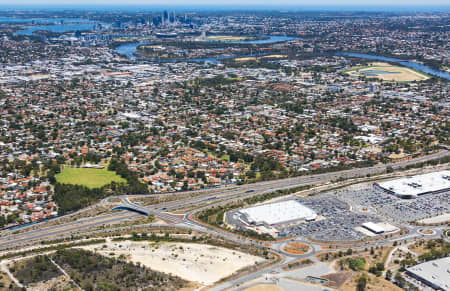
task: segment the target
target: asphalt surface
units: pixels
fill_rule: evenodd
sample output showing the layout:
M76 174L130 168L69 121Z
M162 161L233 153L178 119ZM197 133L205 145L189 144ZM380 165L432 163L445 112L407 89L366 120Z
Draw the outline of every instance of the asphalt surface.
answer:
M177 226L184 227L222 237L240 243L259 246L269 245L258 241L240 236L211 226L202 224L191 218L194 214L206 208L228 203L231 201L284 189L307 185L311 185L334 181L342 178L346 179L365 176L369 174L383 173L388 165L396 169L412 164L440 158L448 155L449 151L445 150L434 154L410 160L386 165L382 165L366 168L360 168L336 172L290 178L279 180L248 184L221 189L205 190L205 193L191 198L186 198L148 206L141 206L130 201L127 196L112 196L105 199L100 203L108 203L110 198L119 198L122 202L120 206L142 213L147 213L171 222ZM51 227L46 227L44 222L41 228L22 233L7 235L0 238L0 249L7 249L18 246L22 246L29 242L61 237L84 230L101 225L121 221L138 216L136 212L121 211L106 215L88 218ZM320 248L320 244L308 242L306 239L294 239L308 244L312 251L304 255L298 256L285 253L282 248L286 241L270 242L270 249L279 254L283 258L280 262L274 265L234 280L229 281L213 288L212 290L223 290L248 281L275 270L279 270L282 265L299 258L313 256ZM199 207L187 213L183 218L176 217L166 212L198 205L205 204L209 204L203 207ZM356 249L391 243L393 239L386 239L370 243L344 246ZM410 232L406 235L394 239L401 240L415 238L422 236L418 231L418 227L411 227ZM441 228L435 228L437 237L441 232Z
M190 221L173 217L165 212L190 206L199 205L206 202L215 202L212 200L221 200L215 204L214 203L208 206L224 204L234 200L284 189L306 185L310 185L332 181L342 178L347 178L358 177L384 172L387 166L391 166L395 169L404 167L408 165L440 158L448 155L449 151L445 150L434 154L406 161L385 165L380 165L368 168L359 168L337 172L333 172L307 176L302 176L286 179L234 186L233 189L226 189L217 193L208 193L198 196L159 204L146 207L134 204L125 197L119 196L125 206L149 213L175 223L182 224ZM74 232L104 223L116 222L130 218L132 214L125 216L121 212L109 214L109 220L104 221L104 216L88 218L83 220L83 224L76 222L72 222L58 225L56 229L49 230L45 228L45 223L43 223L42 228L17 235L13 234L0 238L0 249L24 243L24 242L58 236L62 234ZM195 212L202 210L204 208L198 208ZM210 192L209 189L204 192Z

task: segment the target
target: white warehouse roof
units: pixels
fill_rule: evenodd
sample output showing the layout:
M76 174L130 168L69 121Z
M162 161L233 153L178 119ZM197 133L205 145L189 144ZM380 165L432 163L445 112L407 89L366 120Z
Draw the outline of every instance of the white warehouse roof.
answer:
M436 287L441 288L444 290L450 290L450 257L446 257L436 260L430 261L411 267L407 269L408 272L429 282Z
M254 223L264 222L270 225L290 221L306 219L315 219L318 215L311 209L294 200L285 201L257 206L240 210L240 212L246 214L249 222L256 222Z
M435 172L431 173L398 179L390 181L384 182L379 183L379 186L387 190L394 192L398 195L402 196L406 195L415 196L425 193L430 192L434 192L447 189L450 189L450 170L445 170L443 171Z
M362 226L368 229L377 234L379 233L383 233L385 230L384 228L379 225L372 222L365 222L367 223L363 223Z

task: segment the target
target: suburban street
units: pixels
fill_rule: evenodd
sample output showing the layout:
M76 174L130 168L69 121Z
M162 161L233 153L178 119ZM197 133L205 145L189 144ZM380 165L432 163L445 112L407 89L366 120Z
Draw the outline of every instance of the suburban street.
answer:
M112 1L3 0L0 9L0 258L0 289L55 290L129 290L254 291L407 290L450 289L450 281L445 271L450 259L450 152L449 118L450 45L447 28L450 15L450 6L433 3L347 3L328 4L273 1L227 1L215 5L199 0L161 3L135 0L123 4Z
M134 204L124 197L120 197L124 203L122 206L126 208L144 213L152 214L156 216L174 222L172 223L190 225L203 230L205 227L189 220L188 216L202 210L204 208L197 208L186 215L184 220L165 213L171 211L189 206L196 205L211 201L211 197L220 198L219 202L210 204L206 207L228 203L234 200L284 189L307 185L313 185L326 182L334 181L341 178L352 178L365 176L369 174L383 173L388 165L396 169L409 165L440 158L448 155L448 150L444 150L434 154L409 160L386 165L380 165L368 168L359 168L342 171L306 176L302 176L286 179L234 186L230 191L226 189L218 193L211 193L189 198L153 205L147 207ZM11 247L36 240L48 239L67 235L85 229L104 224L126 220L138 214L126 212L118 212L107 215L86 218L81 221L66 223L50 228L45 227L45 223L41 223L42 228L28 232L3 236L0 240L0 249L11 248Z
M148 215L153 215L170 223L174 226L190 229L221 237L237 243L267 247L282 258L276 264L216 286L211 290L224 290L272 272L279 272L282 265L292 262L301 258L313 258L315 254L321 251L321 247L329 244L313 242L301 237L270 242L263 242L237 235L233 233L198 222L193 217L196 213L210 207L225 204L235 200L271 192L277 190L286 189L299 186L312 185L333 181L342 178L351 178L384 172L387 165L380 165L375 167L320 174L238 186L218 192L203 194L190 198L181 199L148 206L143 206L131 201L128 196L112 196L102 200L102 204L110 203L109 200L113 198L120 199L121 203L115 203L115 209L120 211L105 215L85 218L56 226L46 227L45 223L41 223L39 229L3 236L0 240L0 249L9 249L16 246L21 246L30 242L54 238L67 237L71 234L86 231L85 234L94 233L89 231L92 227L123 221L143 214ZM390 244L394 241L417 239L423 235L417 231L422 227L414 226L407 226L410 232L400 236L362 243L340 245L339 243L332 244L336 246L328 251L337 250L341 247L359 249ZM302 255L293 255L283 251L284 245L291 240L303 243L310 247L310 251ZM442 157L448 154L448 151L442 151L432 155L412 160L391 164L392 168L400 168L407 165ZM206 204L190 210L181 218L169 213L176 210ZM434 231L433 237L440 237L442 227L431 227ZM126 229L126 226L119 229Z

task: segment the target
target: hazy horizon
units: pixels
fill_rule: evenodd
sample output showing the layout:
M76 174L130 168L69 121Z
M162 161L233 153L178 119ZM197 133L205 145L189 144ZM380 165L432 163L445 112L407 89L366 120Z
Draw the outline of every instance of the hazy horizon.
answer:
M389 12L434 12L450 12L450 5L445 5L434 3L425 5L415 4L390 4L370 3L360 4L345 2L341 4L326 4L325 1L313 5L309 4L291 4L282 2L278 4L261 4L257 3L251 4L241 4L243 3L234 4L229 2L223 3L208 4L200 2L194 2L191 4L181 3L177 4L175 0L164 5L147 3L143 4L132 2L127 5L116 3L113 0L110 4L99 1L98 3L85 3L74 1L70 3L59 4L52 1L40 3L25 3L25 1L6 3L0 2L0 10L17 10L21 11L34 10L43 10L54 11L71 9L73 10L122 11L154 11L163 10L186 11L206 11L257 10L300 11L344 11Z
M173 6L194 7L198 6L239 8L243 7L248 8L278 8L289 7L293 8L310 7L346 7L351 6L372 8L370 7L380 7L384 6L391 7L436 7L449 7L450 5L446 0L433 0L424 5L422 0L401 0L393 2L388 0L371 0L365 1L362 5L360 1L352 0L335 1L331 0L319 0L312 4L308 1L282 0L278 1L270 0L266 1L256 0L248 0L244 1L236 0L220 0L212 4L207 0L194 0L187 4L186 1L178 0L169 0L163 5L158 1L131 0L126 4L118 0L112 0L108 1L104 0L91 1L85 0L73 0L65 1L61 5L61 1L53 0L46 0L42 1L32 0L20 0L16 1L10 0L0 0L0 7L10 6L12 7L31 6L35 7L44 6L62 7L79 6L94 6L117 7L168 7Z

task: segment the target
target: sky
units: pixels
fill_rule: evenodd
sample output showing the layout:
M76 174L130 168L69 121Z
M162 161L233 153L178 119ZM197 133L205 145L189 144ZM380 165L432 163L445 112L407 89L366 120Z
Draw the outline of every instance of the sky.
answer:
M123 6L128 5L139 6L143 5L148 6L173 6L180 5L184 7L204 5L211 6L218 5L233 6L237 7L242 6L272 6L276 7L285 6L324 6L328 5L335 6L346 6L350 5L363 6L382 6L386 5L393 6L428 6L432 5L439 6L439 5L450 6L450 0L430 0L426 1L420 0L362 0L309 0L212 0L167 0L163 1L159 0L129 0L125 1L121 0L0 0L0 6L15 6L30 5L34 6L47 5L63 6L80 5L90 5Z

